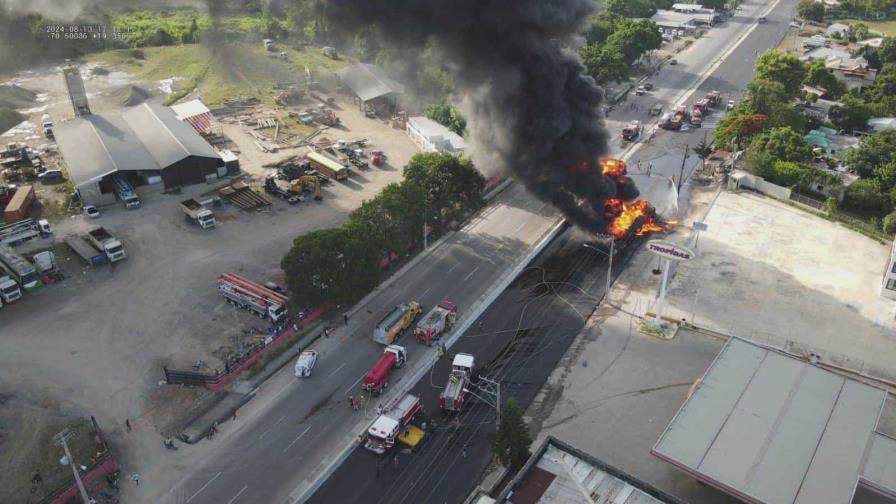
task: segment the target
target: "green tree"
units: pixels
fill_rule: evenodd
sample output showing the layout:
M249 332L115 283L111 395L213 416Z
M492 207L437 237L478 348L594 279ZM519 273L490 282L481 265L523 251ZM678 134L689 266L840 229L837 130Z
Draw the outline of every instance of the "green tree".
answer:
M583 33L587 45L598 44L604 44L608 38L615 30L616 23L622 18L605 10L599 15L593 17L592 21L588 27Z
M764 152L771 156L776 160L794 162L807 162L811 160L813 155L812 148L805 140L804 137L789 127L781 127L779 128L774 128L757 136L753 141L751 145L753 150Z
M896 188L896 161L891 161L884 164L879 164L873 168L873 177L879 182L882 192L889 192Z
M862 178L870 178L874 176L875 167L889 163L896 158L896 130L886 130L876 135L864 136L857 147L848 151L846 158L847 165Z
M873 109L862 99L849 94L846 94L841 101L842 105L838 105L831 108L829 115L831 122L839 129L851 132L865 129L867 122L873 115Z
M882 228L884 232L891 235L896 233L896 212L891 212L884 217L882 223Z
M845 91L845 87L825 65L824 62L818 61L810 63L806 68L806 75L804 83L811 86L822 88L827 91L827 95L833 98L841 96Z
M804 19L817 22L823 21L825 12L825 8L823 3L812 0L800 0L797 9L799 16Z
M805 77L805 70L801 61L795 56L779 50L770 50L761 55L756 63L756 78L778 83L782 85L786 96L790 99L795 98L798 94Z
M713 133L713 137L716 144L723 148L741 150L748 140L754 135L768 127L769 119L766 115L753 113L746 104L742 103L730 114L723 118L717 126Z
M846 195L844 203L850 209L867 212L889 212L892 208L889 198L882 192L878 181L874 179L861 179L852 183L846 190Z
M616 82L620 82L629 78L630 74L630 68L626 63L623 55L619 49L612 46L602 46L598 44L592 44L584 47L580 50L580 55L585 66L587 73L599 83L604 83L612 81Z
M631 64L647 51L657 49L662 45L662 39L658 27L653 21L647 20L634 21L630 20L624 20L616 24L616 29L608 38L605 46L615 48L623 54L623 59L627 64Z
M465 131L466 123L465 119L453 105L445 103L439 103L428 106L425 110L425 116L445 126L458 135L463 135Z
M706 159L712 154L713 150L711 142L707 142L707 137L705 132L703 139L695 146L692 149L695 155L697 155L701 160L702 164L701 169L705 169Z
M860 41L865 40L869 37L869 30L867 26L863 23L856 23L850 25L847 33L847 37L850 42L856 42Z
M295 238L291 248L281 261L281 267L285 273L287 285L291 294L291 302L296 306L318 306L323 303L340 304L354 302L375 286L379 278L379 258L378 249L370 246L374 241L369 237L349 232L346 228L336 228L315 231Z
M469 159L445 153L421 153L413 156L404 169L405 182L419 186L425 197L427 221L439 225L443 223L444 217L452 215L454 210L470 210L478 208L482 203L482 193L485 182L483 177L475 168Z
M502 412L494 443L494 450L499 462L508 467L520 468L525 464L530 455L529 449L532 442L532 438L516 400L512 398L506 402Z

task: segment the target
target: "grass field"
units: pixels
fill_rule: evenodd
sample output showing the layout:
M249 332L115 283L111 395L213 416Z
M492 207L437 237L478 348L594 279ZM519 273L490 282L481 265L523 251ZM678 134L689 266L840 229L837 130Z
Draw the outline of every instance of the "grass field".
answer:
M880 21L861 20L853 19L839 19L833 22L837 23L850 24L861 23L865 24L871 32L877 32L883 35L892 37L896 35L896 20Z
M259 44L228 44L226 48L213 51L200 44L190 44L175 46L152 47L143 49L145 59L141 60L134 58L132 49L110 51L88 55L87 60L129 73L137 80L150 82L173 77L179 77L174 93L168 101L172 102L196 90L207 105L214 107L223 104L224 100L245 95L257 97L267 104L273 104L273 98L278 92L272 87L279 82L288 83L304 83L306 65L315 74L327 74L349 63L343 60L332 60L322 55L318 48L310 47L300 49L278 46L275 52L267 51ZM280 51L287 52L287 62L275 57Z

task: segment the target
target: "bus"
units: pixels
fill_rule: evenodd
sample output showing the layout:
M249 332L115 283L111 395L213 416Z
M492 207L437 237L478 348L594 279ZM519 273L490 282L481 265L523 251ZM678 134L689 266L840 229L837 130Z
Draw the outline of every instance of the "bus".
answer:
M337 160L321 152L311 152L307 154L307 158L312 167L318 171L331 178L338 181L346 180L350 170Z
M0 267L18 283L24 290L29 291L39 288L43 285L35 267L30 262L7 245L0 245Z

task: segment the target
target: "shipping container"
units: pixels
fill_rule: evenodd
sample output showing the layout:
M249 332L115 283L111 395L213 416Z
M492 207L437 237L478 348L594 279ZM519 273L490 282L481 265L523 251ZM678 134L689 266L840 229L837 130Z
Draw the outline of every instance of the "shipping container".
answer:
M35 193L32 185L25 185L18 188L4 211L4 219L7 224L12 224L22 220L27 219L30 215L32 205L35 198Z

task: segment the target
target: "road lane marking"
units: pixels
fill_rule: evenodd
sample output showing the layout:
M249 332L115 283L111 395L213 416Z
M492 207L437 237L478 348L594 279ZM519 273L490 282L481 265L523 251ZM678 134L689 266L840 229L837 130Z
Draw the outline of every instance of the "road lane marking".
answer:
M342 363L341 365L329 374L328 374L326 378L328 379L338 372L338 371L344 367L345 363Z
M348 394L361 380L363 377L363 375L357 379L350 387L345 390L344 394Z
M418 299L422 299L431 289L431 288L432 287L428 288L418 297Z
M274 425L276 425L280 423L280 422L286 418L285 414L276 421Z
M307 426L305 430L294 439L283 451L284 454L289 448L290 448L302 437L310 430L310 426Z
M527 220L523 221L516 229L514 233L518 233L523 229L521 228L525 227L528 222L528 218Z
M479 267L478 265L475 269L471 271L468 275L464 277L463 281L466 281L471 277L478 271Z
M453 266L446 271L446 274L448 274L452 271L458 266L461 264L459 263L455 263Z
M248 485L244 485L244 486L234 497L229 500L227 504L233 504L236 500L248 487Z
M263 439L270 431L270 429L268 429L262 433L259 437L259 439Z
M222 474L223 473L219 471L218 473L213 476L210 480L185 501L187 503L191 502L194 498L206 488Z

